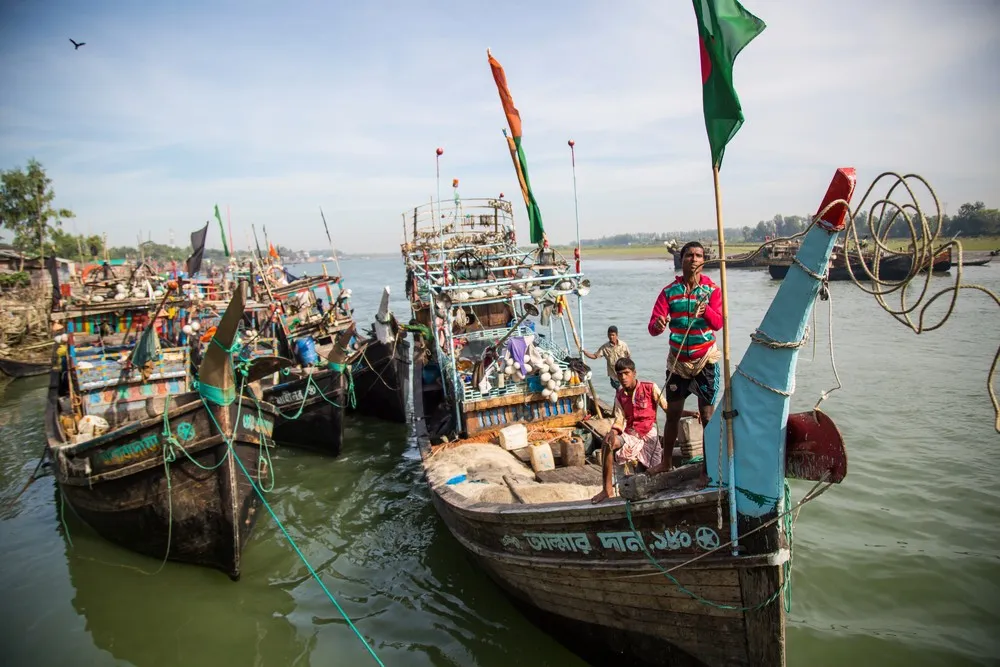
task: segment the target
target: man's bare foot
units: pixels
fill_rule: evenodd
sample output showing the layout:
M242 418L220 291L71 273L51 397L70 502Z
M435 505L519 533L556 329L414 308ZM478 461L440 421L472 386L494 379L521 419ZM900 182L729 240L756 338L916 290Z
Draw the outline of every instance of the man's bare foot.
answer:
M653 476L664 472L668 472L672 469L670 463L662 461L648 469L647 468L646 474L649 476Z
M592 498L592 503L597 504L609 499L610 495L604 490L602 490Z

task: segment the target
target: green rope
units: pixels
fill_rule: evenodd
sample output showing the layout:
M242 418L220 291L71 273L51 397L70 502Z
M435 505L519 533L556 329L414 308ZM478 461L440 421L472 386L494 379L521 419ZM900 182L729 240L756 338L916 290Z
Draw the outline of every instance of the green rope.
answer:
M785 576L781 585L765 600L755 605L749 607L737 606L711 601L686 588L665 568L655 558L648 550L641 535L636 529L633 522L631 512L631 501L625 499L626 515L630 529L632 530L643 552L651 563L657 567L680 591L700 603L714 608L742 612L759 610L774 602L789 583L789 579Z
M59 486L60 498L60 518L66 537L70 544L71 549L74 545L69 533L68 525L65 520L65 495L61 486Z
M749 500L760 507L775 507L779 499L778 497L774 497L764 494L757 493L744 488L737 486L736 490L742 494Z
M303 391L303 396L298 409L293 416L283 412L278 406L274 406L279 415L286 420L293 421L299 419L310 397L309 390L310 386L315 388L316 392L324 401L337 408L342 408L344 406L329 398L315 381L312 374L308 374L306 387ZM353 398L353 386L348 388ZM259 403L255 397L254 402L257 404L259 412Z
M786 613L790 613L792 602L792 592L791 565L793 553L793 530L794 520L791 512L787 512L783 519L783 523L789 550L789 558L783 565L783 578L785 591L784 598L784 606ZM789 484L786 479L784 486L784 507L786 511L791 507L791 497Z
M324 583L316 571L299 548L268 502L263 491L247 470L238 456L233 453L233 458L237 463L261 501L283 534L307 568L310 573L355 634L362 642L368 652L380 667L386 667L369 643L361 634L350 618ZM226 436L225 432L221 429L212 412L207 410L212 421L225 440L229 449L233 449L232 439Z
M348 403L351 409L356 409L356 401L354 385L353 374L352 370L349 366L347 370L348 386L347 390L348 392Z
M263 475L263 466L266 466L267 470L271 471L269 488L264 489L262 488L264 492L269 493L274 490L276 477L273 473L274 468L270 456L269 446L268 448L262 435L261 442L258 452L257 471L259 480ZM259 403L254 399L256 406L258 421L259 424L263 419Z
M178 449L195 465L199 468L206 471L212 471L217 469L225 462L228 457L228 449L225 455L216 464L208 466L203 465L196 460L176 439L173 435L169 417L169 397L168 401L164 408L163 415L163 420L164 428L163 433L167 441L167 446L164 447L164 456L167 456L166 449L170 449L171 462L176 459L176 450ZM202 394L202 400L204 404L205 399ZM237 420L239 417L239 409L238 407Z
M176 439L168 433L167 441L163 449L163 461L167 486L168 496L168 527L167 544L162 562L158 568L150 574L140 569L138 570L144 574L155 575L162 571L168 560L172 542L172 483L170 471L170 463L176 460L176 455L172 443L177 443ZM169 396L163 413L166 414L169 403Z

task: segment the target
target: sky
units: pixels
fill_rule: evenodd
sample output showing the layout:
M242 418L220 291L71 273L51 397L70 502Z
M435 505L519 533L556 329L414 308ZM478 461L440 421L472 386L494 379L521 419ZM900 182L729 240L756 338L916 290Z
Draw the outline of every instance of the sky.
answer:
M453 177L463 197L517 196L517 182L501 131L506 124L486 57L488 47L504 67L520 115L531 181L551 241L564 244L576 238L574 191L568 139L575 140L580 233L584 239L622 232L668 232L715 227L715 211L709 150L704 126L696 20L690 2L654 0L511 2L376 1L364 3L296 2L168 2L1 0L0 10L0 170L19 167L36 157L53 180L57 205L76 212L69 231L107 234L110 245L135 243L137 235L186 246L189 233L210 219L215 203L231 216L236 247L247 248L251 224L293 250L327 247L318 210L322 206L338 249L354 253L394 252L402 239L402 212L436 196L435 149L441 147L441 196L450 198ZM743 4L769 27L737 57L734 78L747 121L727 149L720 174L725 226L738 227L775 216L814 213L837 166L855 166L862 189L884 170L920 173L953 213L967 200L999 206L1000 162L1000 42L994 38L1000 7L996 0L837 0L748 0ZM527 237L527 216L518 196L514 210L522 236ZM208 247L222 247L217 234L211 234ZM87 44L74 50L70 38Z

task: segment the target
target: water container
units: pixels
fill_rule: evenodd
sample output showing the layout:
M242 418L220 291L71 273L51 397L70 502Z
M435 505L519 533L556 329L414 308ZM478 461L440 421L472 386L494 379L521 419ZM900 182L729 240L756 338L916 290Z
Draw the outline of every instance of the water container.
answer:
M680 449L682 459L687 460L697 456L702 456L704 452L703 445L703 428L699 419L693 416L691 417L684 417L679 421L678 438L677 443Z
M509 451L525 447L528 443L527 436L527 430L524 424L517 423L506 427L500 430L499 436L500 446Z
M305 337L297 340L295 344L297 356L303 365L312 365L316 364L319 358L316 351L315 342L312 337Z
M539 442L530 447L530 459L532 468L536 473L555 469L555 464L553 454L550 446L548 442Z
M527 384L529 391L534 392L541 392L543 388L543 385L539 376L535 375L527 376Z
M586 463L585 454L585 445L581 438L575 436L561 441L561 462L563 466L582 466Z

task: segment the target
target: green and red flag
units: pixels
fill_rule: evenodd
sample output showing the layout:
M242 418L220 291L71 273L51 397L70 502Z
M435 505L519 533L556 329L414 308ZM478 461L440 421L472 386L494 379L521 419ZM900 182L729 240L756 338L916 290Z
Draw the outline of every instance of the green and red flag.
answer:
M744 47L765 29L765 23L749 12L736 0L692 0L698 21L703 89L703 104L706 127L711 149L713 167L720 168L726 145L735 135L744 121L741 105L733 84L733 65L737 56Z
M525 155L522 146L521 120L510 93L503 68L499 63L488 51L488 59L510 129L510 136L505 132L522 193L528 212L530 231L530 239L532 243L542 243L544 235L544 229L540 211L531 189Z

